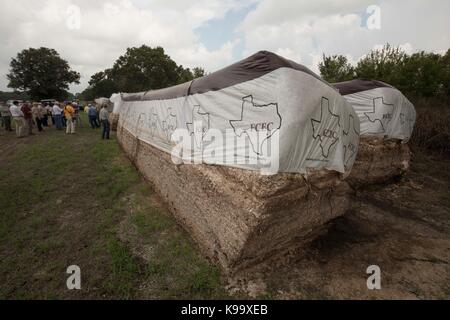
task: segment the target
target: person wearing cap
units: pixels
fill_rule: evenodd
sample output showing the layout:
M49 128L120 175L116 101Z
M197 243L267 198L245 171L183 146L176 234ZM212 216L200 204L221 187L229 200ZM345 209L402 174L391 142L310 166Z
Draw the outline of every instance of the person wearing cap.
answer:
M16 136L19 138L23 137L23 133L25 124L24 116L23 113L19 107L19 103L18 101L14 101L9 110L10 110L11 116L12 116L16 131Z
M72 103L69 103L65 106L64 111L64 115L66 119L66 134L75 134L75 125L76 121L75 114L75 110L72 105Z

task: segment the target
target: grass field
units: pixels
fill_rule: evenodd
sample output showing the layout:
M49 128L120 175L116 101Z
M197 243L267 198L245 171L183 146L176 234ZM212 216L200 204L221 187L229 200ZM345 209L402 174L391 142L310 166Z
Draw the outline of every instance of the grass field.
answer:
M221 287L219 271L196 253L186 234L175 223L155 196L150 186L141 179L137 171L122 154L116 140L101 141L100 130L92 130L85 125L76 135L68 136L53 129L24 139L16 139L13 134L0 134L0 252L0 298L42 298L46 299L61 298L203 298L224 297L225 293ZM82 291L69 291L66 286L66 268L72 264L81 267ZM145 259L133 254L133 250L149 251Z
M399 182L384 186L374 186L354 198L352 210L334 222L328 234L316 240L301 258L291 264L264 274L256 273L245 279L224 279L217 268L199 254L189 237L176 223L150 185L142 179L129 160L125 158L114 136L110 141L101 141L100 131L87 128L86 124L74 135L68 136L53 129L19 140L11 133L0 132L0 299L191 299L238 298L313 299L384 298L425 299L429 298L448 299L450 295L450 196L450 161L446 158L417 152L414 157L411 172ZM374 263L383 269L382 290L377 292L366 290L366 267ZM68 291L66 268L77 264L81 268L82 290Z

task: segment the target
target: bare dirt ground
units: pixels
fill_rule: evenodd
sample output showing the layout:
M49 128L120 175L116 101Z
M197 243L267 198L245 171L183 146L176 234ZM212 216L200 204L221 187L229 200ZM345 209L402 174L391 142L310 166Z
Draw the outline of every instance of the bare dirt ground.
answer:
M328 234L316 240L302 258L284 267L250 276L241 286L248 292L259 294L264 292L274 299L450 299L450 196L449 192L450 172L450 161L422 155L415 155L411 172L400 180L391 184L374 186L358 192L353 200L353 209L331 225ZM381 290L368 290L366 282L368 277L365 270L372 265L378 265L381 269Z
M308 299L450 299L450 160L416 153L409 173L402 179L387 185L372 186L358 192L354 197L352 210L331 224L328 233L315 241L312 246L287 265L228 279L199 254L189 237L175 221L149 185L141 179L132 165L123 155L114 140L104 144L98 137L99 133L85 127L74 137L67 137L61 132L51 131L24 139L17 139L12 135L0 135L0 298L78 299L135 298L140 299L183 298L218 299L229 298ZM83 289L79 292L69 292L65 286L66 269L69 264L79 264L83 273ZM381 269L381 290L368 291L366 268L377 264Z

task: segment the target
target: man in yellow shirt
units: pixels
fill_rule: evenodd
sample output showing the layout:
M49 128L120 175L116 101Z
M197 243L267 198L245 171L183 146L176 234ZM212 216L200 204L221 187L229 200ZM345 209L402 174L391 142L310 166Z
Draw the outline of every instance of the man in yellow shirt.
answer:
M75 116L75 110L72 106L71 103L68 103L64 109L64 113L66 120L67 127L66 132L66 134L75 134L75 125L76 121Z

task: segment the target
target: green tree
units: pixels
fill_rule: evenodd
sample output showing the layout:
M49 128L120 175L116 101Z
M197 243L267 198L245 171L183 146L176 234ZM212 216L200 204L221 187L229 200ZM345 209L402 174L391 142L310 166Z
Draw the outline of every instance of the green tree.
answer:
M180 83L180 76L186 76L180 68L164 51L163 47L152 48L144 45L138 48L128 48L125 55L119 57L111 70L112 79L117 86L119 91L126 92L136 92L164 88Z
M409 55L403 51L400 47L395 47L387 44L380 49L373 50L358 62L356 68L350 65L344 56L336 55L328 57L324 55L319 67L322 77L329 82L337 82L356 78L383 81L394 86L411 98L420 97L436 97L448 99L450 96L450 49L443 55L422 51Z
M319 63L319 68L322 78L331 83L333 83L351 80L355 78L355 72L354 67L350 64L345 56L340 55L326 56L324 53L323 57L323 61Z
M189 68L185 69L180 65L177 69L178 77L177 84L179 84L193 80L194 78L193 74Z
M12 88L16 90L25 91L32 99L37 100L48 98L65 99L68 95L69 84L74 83L79 83L80 75L78 72L71 70L68 62L62 59L56 50L42 47L38 49L32 48L24 50L18 54L16 58L13 58L10 64L10 71L7 77L9 81L8 87Z
M427 97L435 96L445 94L445 79L446 75L445 64L445 56L433 53L428 53L423 51L406 57L401 65L396 68L398 73L394 85L402 91L408 92L412 94Z
M0 102L4 102L10 100L29 100L30 98L26 93L20 92L6 92L0 91Z
M355 70L358 78L383 81L392 84L398 82L400 74L399 68L401 68L407 56L407 54L399 47L394 47L387 43L382 49L372 50L371 52L358 62Z
M204 69L199 67L195 67L194 69L193 67L193 77L194 79L202 77L206 75L206 73Z
M118 92L118 88L116 84L112 79L111 72L111 68L104 71L94 74L89 82L90 88L88 100L92 100L99 97L110 97L113 93Z
M164 88L190 81L197 77L203 76L205 72L202 68L194 68L193 71L178 64L167 55L162 47L152 48L144 45L138 48L128 48L125 54L119 57L111 69L94 74L89 82L89 86L81 95L82 99L89 100L102 96L107 97L116 92L139 92Z
M443 93L448 97L450 97L450 49L448 49L445 55L442 57L441 62L442 67L443 71Z

